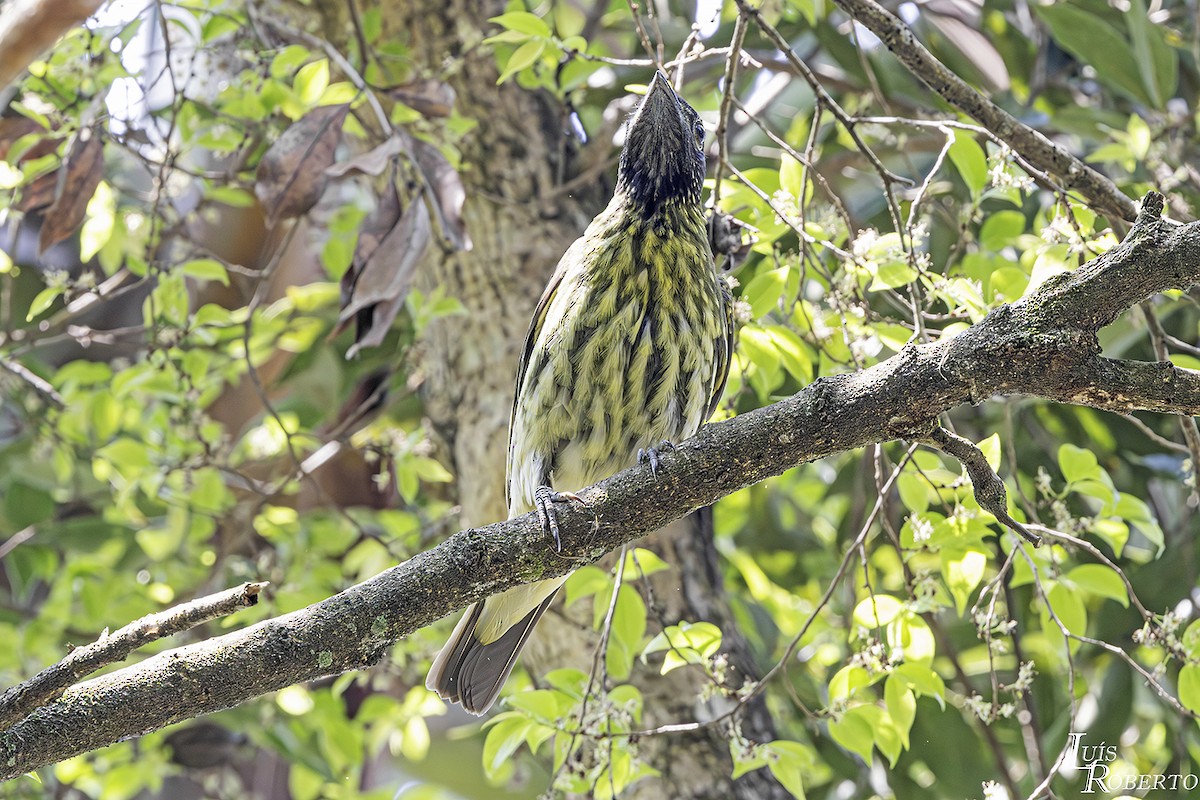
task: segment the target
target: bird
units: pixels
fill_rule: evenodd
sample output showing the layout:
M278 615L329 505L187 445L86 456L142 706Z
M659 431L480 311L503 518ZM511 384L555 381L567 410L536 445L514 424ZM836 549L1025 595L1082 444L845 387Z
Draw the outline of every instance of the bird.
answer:
M732 299L729 286L715 266L701 194L705 175L704 127L698 113L680 97L662 71L657 71L627 124L613 198L562 257L536 307L519 363L505 475L509 519L537 510L543 526L561 549L554 503L580 499L569 490L586 486L647 460L656 477L660 452L694 435L716 409L727 379L733 343ZM474 604L466 611L429 670L428 689L480 716L493 705L534 627L566 580L566 576L515 587Z

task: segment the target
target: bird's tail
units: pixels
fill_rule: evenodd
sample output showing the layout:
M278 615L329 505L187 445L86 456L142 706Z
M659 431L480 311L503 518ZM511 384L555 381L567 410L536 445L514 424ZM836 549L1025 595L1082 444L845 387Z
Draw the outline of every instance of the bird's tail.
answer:
M518 656L534 627L558 591L556 586L540 603L493 641L484 644L480 641L477 627L484 612L485 601L474 604L466 611L449 639L432 664L425 686L447 701L459 703L466 711L481 716L491 707L515 665Z

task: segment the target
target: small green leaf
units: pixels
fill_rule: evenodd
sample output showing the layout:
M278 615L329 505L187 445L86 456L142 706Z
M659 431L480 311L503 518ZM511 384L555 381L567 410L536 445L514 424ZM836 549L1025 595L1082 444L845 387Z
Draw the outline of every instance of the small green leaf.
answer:
M814 368L812 355L808 347L795 331L781 325L770 325L763 329L767 332L782 365L788 373L805 385L812 381Z
M729 738L730 751L734 766L730 777L735 780L743 775L767 765L769 754L765 747L757 746L747 746L736 738Z
M1030 284L1030 277L1024 270L1017 267L1007 266L998 269L991 273L988 286L991 294L988 300L1011 302L1023 297Z
M870 684L871 680L869 673L862 667L854 665L848 665L838 670L830 680L828 688L830 700L841 700L851 698L858 689Z
M805 796L803 781L804 772L812 770L814 758L810 749L798 742L783 740L776 740L767 744L765 748L771 755L767 763L772 774L786 790L799 800L804 800Z
M27 322L31 321L49 309L56 299L63 294L65 286L51 286L42 290L36 295L31 304L26 317Z
M918 272L910 266L907 262L898 259L882 262L874 271L874 277L868 287L868 291L877 291L902 287L907 285L917 278Z
M661 571L667 570L671 567L654 552L645 548L634 548L625 554L625 578L632 579L643 578Z
M878 720L873 725L874 744L888 760L890 766L894 767L896 762L904 748L904 738L901 734L898 724L886 713L881 713Z
M896 482L897 489L903 506L911 512L921 514L928 509L930 501L930 487L927 479L919 474L907 471L900 474Z
M766 374L771 385L777 385L780 379L781 356L774 346L770 333L761 327L754 325L746 325L741 330L739 336L739 349L757 369Z
M1152 48L1157 26L1149 21L1145 0L1131 0L1131 9L1123 15L1131 38L1133 54L1138 65L1143 87L1147 95L1153 102L1154 107L1163 108L1165 98L1156 71L1157 64Z
M886 626L904 609L901 603L897 598L886 595L876 594L859 602L853 611L853 618L856 624L869 629L873 629Z
M185 262L178 267L181 272L189 277L204 281L215 280L225 285L229 285L229 278L225 266L215 259L205 258Z
M1181 640L1183 646L1190 657L1194 660L1200 660L1200 620L1195 620L1186 628Z
M328 87L330 78L329 63L327 59L321 59L305 65L298 70L293 84L293 88L303 104L307 106L315 105Z
M526 740L526 736L536 723L520 712L503 712L487 722L489 728L483 749L483 766L489 775L497 774L503 765Z
M1073 584L1083 590L1095 595L1112 599L1118 602L1123 606L1128 607L1129 600L1125 586L1117 573L1111 568L1105 565L1097 564L1085 564L1073 568L1065 576L1066 581Z
M1031 7L1050 27L1053 37L1062 48L1093 68L1102 82L1131 96L1135 99L1153 103L1153 98L1146 92L1141 79L1142 74L1129 42L1101 16L1090 10L1086 10L1066 3L1056 3L1051 5L1035 4ZM1127 16L1134 12L1127 12L1122 16Z
M1014 244L1017 237L1024 232L1026 224L1025 217L1022 212L1013 210L1001 210L989 214L980 229L979 238L980 243L986 250L997 251Z
M1101 473L1096 456L1091 450L1084 449L1069 443L1064 443L1059 448L1057 457L1060 469L1068 482L1075 482L1087 479L1098 479Z
M1194 664L1187 664L1181 668L1179 676L1178 687L1180 702L1187 708L1196 713L1200 713L1200 665Z
M235 17L224 14L214 14L207 19L202 28L201 40L206 43L226 34L241 30L245 23Z
M804 167L796 159L785 153L781 158L780 173L780 185L782 189L792 195L798 203L802 203L804 198L803 180L804 176Z
M707 622L689 622L685 621L675 626L669 626L651 640L642 651L643 662L647 655L655 652L666 651L661 674L665 674L682 665L702 663L713 656L721 645L721 633L719 627Z
M829 723L829 732L834 741L846 749L859 755L869 766L872 762L875 724L881 715L881 710L872 706L856 706L845 713L840 720L835 720Z
M622 684L613 688L608 694L608 699L614 706L621 707L629 711L635 723L641 723L644 700L641 692L637 687L630 684Z
M523 711L529 715L547 720L553 720L559 717L562 711L570 709L574 704L573 699L554 689L534 689L509 695L506 702L509 706Z
M898 648L906 661L928 665L933 659L936 653L936 643L932 632L925 620L915 613L907 612L888 628L888 642L891 647Z
M603 592L607 596L611 590L612 578L608 573L593 565L586 565L573 573L566 581L566 604L569 608L578 600Z
M1124 493L1119 496L1113 510L1114 515L1120 519L1135 525L1140 532L1156 547L1156 557L1161 556L1165 546L1165 537L1162 529L1150 508L1143 500L1128 493Z
M285 47L272 59L269 71L271 76L277 79L281 79L292 73L294 69L305 62L311 55L311 51L299 44L292 44Z
M414 471L422 481L433 483L444 483L452 481L453 477L439 461L429 457L417 456L411 461Z
M987 183L988 177L988 170L987 159L983 149L972 137L962 133L956 133L949 149L949 156L972 195L977 198L982 192Z
M543 19L529 12L516 11L502 14L489 20L509 30L525 34L531 37L550 37L551 29Z
M575 668L560 668L551 671L545 675L545 681L560 692L575 699L582 699L589 680L587 673Z
M788 269L784 267L759 273L747 283L741 294L741 299L750 304L751 315L753 319L759 319L776 308L784 292L787 279Z
M1086 609L1077 594L1061 583L1057 583L1049 591L1046 598L1056 617L1070 633L1081 635L1086 633L1087 617ZM1058 631L1058 626L1051 619L1049 623L1053 630Z
M605 655L605 662L609 673L615 680L624 680L629 676L634 659L641 648L646 629L647 613L645 604L637 591L631 585L625 584L620 587L613 615L609 639Z
M998 471L1001 463L1001 446L1000 439L998 434L994 434L978 443L978 446L983 453L987 462L993 471Z
M930 667L924 664L907 662L895 667L889 681L894 678L903 681L906 686L921 695L935 698L943 709L945 708L945 686L941 677Z
M916 699L912 690L908 688L906 681L892 673L886 680L884 692L885 703L888 713L895 725L905 749L909 748L909 732L915 718L916 708Z
M971 595L982 579L987 563L987 555L976 550L965 550L956 552L945 548L941 553L942 573L956 605L957 613L962 614Z
M523 44L513 52L508 61L503 72L497 80L498 85L503 83L514 74L533 65L541 56L546 46L546 42L539 40L530 40Z

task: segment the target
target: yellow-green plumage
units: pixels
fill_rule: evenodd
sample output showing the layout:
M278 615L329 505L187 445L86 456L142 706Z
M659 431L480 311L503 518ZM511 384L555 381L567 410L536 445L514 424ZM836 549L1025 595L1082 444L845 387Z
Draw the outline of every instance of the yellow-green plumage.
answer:
M534 510L540 486L565 491L587 486L635 463L640 450L691 437L712 412L724 386L730 356L731 328L728 290L716 272L700 198L704 167L698 118L659 73L630 124L615 197L562 258L536 310L518 372L507 465L509 518ZM470 608L431 669L428 686L477 714L490 707L531 629L565 578L514 588Z

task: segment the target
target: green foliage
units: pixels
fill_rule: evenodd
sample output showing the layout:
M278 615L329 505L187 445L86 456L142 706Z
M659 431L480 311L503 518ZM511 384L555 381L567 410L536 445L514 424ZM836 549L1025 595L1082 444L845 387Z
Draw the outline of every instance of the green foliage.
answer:
M269 601L201 629L210 634L304 607L428 548L434 532L453 528L449 474L428 441L408 353L432 321L462 313L460 301L439 289L404 294L382 345L347 363L336 282L353 273L383 176L394 182L407 209L438 188L424 168L400 157L275 236L312 256L311 271L246 254L220 239L257 208L256 172L268 148L315 108L349 105L338 146L359 153L379 145L370 92L394 125L434 149L453 172L475 170L482 111L427 88L426 80L461 79L477 48L495 61L497 84L551 94L591 136L606 136L650 71L628 4L511 3L479 29L468 50L429 68L383 7L356 7L348 41L332 42L358 75L309 38L271 34L238 3L166 6L178 91L165 72L151 107L122 108L124 88L149 79L133 66L151 17L72 30L24 77L0 127L0 205L11 217L74 222L66 262L0 252L0 573L0 685L13 685L109 628L241 580L270 580ZM763 769L795 797L828 798L885 789L897 798L977 796L1002 774L1028 795L1075 731L1118 745L1113 769L1125 774L1200 773L1200 622L1196 621L1195 471L1174 420L1116 415L1025 398L983 399L948 416L1006 482L1012 516L1049 532L1035 551L979 508L962 466L943 454L893 443L828 458L732 495L716 505L716 538L733 620L665 619L651 581L671 581L680 565L644 547L575 572L565 586L566 611L598 644L587 669L517 677L497 712L481 726L439 719L447 708L421 685L441 628L401 642L379 670L297 687L212 718L281 761L294 798L393 797L397 786L360 790L376 758L394 759L422 785L399 796L529 796L545 789L614 798L655 777L646 729L694 721L658 718L651 690L659 678L694 680L704 714L763 699L778 729L774 742L750 741L735 716L720 719L734 778ZM772 57L776 47L751 23L732 92L728 161L706 184L718 207L754 229L746 257L727 277L736 297L738 344L720 417L750 411L829 375L870 367L914 344L948 338L1117 244L1120 233L1073 189L1061 191L989 131L963 117L931 116L928 90L823 0L796 0L761 8L855 121L853 133ZM1152 186L1169 192L1176 217L1199 205L1194 9L1184 4L1082 0L1032 5L1033 16L984 0L973 20L985 43L965 47L952 19L927 4L915 10L917 35L947 64L1136 197ZM167 778L191 777L176 728L64 762L24 783L108 799L161 791ZM736 5L723 4L710 38L690 38L683 92L714 131L720 119ZM1150 301L1178 365L1193 368L1200 321L1192 298L1175 294ZM694 9L670 2L640 21L669 62L691 34ZM1105 356L1157 360L1141 318L1131 314L1100 332ZM88 131L103 141L102 181L71 175L72 152ZM725 652L743 637L762 683L744 682ZM1050 784L1060 797L1080 792L1087 772L1061 770ZM221 78L198 89L183 73L211 68L196 53L214 53ZM572 181L574 141L545 156ZM77 220L49 208L82 186ZM381 410L363 398L379 373L389 394ZM116 312L96 315L100 285ZM209 776L212 796L241 796Z

